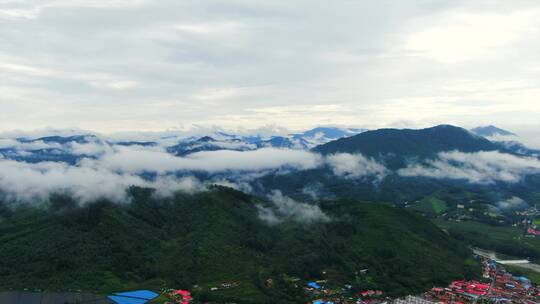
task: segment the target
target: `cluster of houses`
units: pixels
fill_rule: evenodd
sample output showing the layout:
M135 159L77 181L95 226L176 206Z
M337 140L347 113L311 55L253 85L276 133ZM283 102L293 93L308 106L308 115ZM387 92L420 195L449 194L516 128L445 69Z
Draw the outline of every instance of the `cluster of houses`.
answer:
M342 288L337 288L337 289L326 287L327 280L318 280L309 282L303 288L305 293L310 297L314 299L312 302L314 304L335 304L352 303L356 303L355 299L352 296L352 285L346 285Z
M432 303L453 304L494 303L516 303L529 304L540 303L540 287L535 287L528 278L521 276L515 276L493 261L487 258L483 258L483 280L473 280L469 281L463 280L456 280L446 287L435 287L420 296L409 296L398 299L391 299L385 296L383 292L378 290L367 290L356 293L346 287L342 288L339 292L324 287L325 281L308 282L304 289L313 299L312 304L328 304L341 303L364 304L428 304Z
M312 281L302 284L298 278L294 280L295 286L304 290L305 294L312 299L310 303L315 304L426 304L434 303L451 304L495 303L516 303L529 304L540 303L540 287L533 285L529 279L523 276L515 276L489 258L483 258L483 280L456 280L446 287L434 287L422 295L415 296L411 295L400 299L392 299L387 297L383 291L377 290L354 291L353 286L347 284L340 287L330 287L327 280ZM142 304L158 296L158 294L148 291L137 291L133 292L117 293L108 298L117 304ZM193 298L190 291L170 289L161 293L168 298L166 304L192 304ZM227 282L221 284L219 289L226 289L239 286L239 282ZM268 287L273 287L273 280L269 277L266 283Z
M121 304L145 304L158 297L160 295L150 290L136 290L134 291L119 292L108 296L107 297L110 302L108 303ZM80 302L75 302L78 303Z
M346 284L342 287L336 288L332 288L326 287L327 280L320 280L309 282L305 285L304 290L308 296L315 299L310 303L315 304L373 304L387 302L389 298L385 298L383 290L367 290L359 292L353 292L353 285Z
M540 288L533 286L529 279L523 276L515 276L508 272L503 268L498 266L494 261L488 259L484 259L484 274L485 282L471 281L455 281L445 288L433 288L424 295L425 299L435 303L451 303L455 304L476 303L522 303L527 304L540 303Z
M536 226L532 227L530 227L527 229L527 233L531 235L533 235L540 236L540 232Z
M163 294L170 300L164 303L168 304L189 304L192 302L193 298L190 291L186 290L177 290L171 289L170 290L166 290Z
M226 282L222 283L220 287L215 287L217 286L211 287L210 286L210 291L217 291L221 289L227 289L237 287L240 285L240 282L239 282L233 281L235 282Z

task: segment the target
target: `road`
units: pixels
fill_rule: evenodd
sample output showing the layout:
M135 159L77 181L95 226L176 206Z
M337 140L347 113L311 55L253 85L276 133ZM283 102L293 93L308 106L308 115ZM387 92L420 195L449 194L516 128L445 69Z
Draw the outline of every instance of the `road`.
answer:
M473 252L478 255L484 257L488 258L496 262L497 263L504 265L512 265L518 267L529 269L537 272L540 273L540 265L532 263L528 260L524 259L518 260L502 260L497 258L497 253L492 251L485 250L478 248L473 248Z

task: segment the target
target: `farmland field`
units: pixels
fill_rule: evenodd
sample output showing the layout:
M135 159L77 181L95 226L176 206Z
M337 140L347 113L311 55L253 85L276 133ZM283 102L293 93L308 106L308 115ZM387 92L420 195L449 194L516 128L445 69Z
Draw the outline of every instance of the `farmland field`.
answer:
M414 209L427 214L439 215L445 212L448 208L446 202L442 200L435 197L427 197L413 205L413 209Z

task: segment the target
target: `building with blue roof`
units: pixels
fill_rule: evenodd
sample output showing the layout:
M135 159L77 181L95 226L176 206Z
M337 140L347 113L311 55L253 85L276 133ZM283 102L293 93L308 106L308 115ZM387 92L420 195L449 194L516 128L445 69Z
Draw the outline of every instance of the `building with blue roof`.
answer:
M150 300L155 298L159 296L157 293L147 290L135 290L137 291L133 291L116 293L113 295L119 296L144 299Z
M112 295L108 296L108 298L117 304L144 304L160 295L156 293L148 290L135 290L137 291L122 292L116 293Z
M111 295L113 296L108 296L108 298L117 304L144 304L148 302L150 300L146 299L131 298L129 297L117 296Z

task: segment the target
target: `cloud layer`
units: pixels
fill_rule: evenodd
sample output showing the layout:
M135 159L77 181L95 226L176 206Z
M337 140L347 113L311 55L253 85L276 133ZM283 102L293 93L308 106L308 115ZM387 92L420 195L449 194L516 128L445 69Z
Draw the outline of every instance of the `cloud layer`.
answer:
M251 173L255 177L269 170L286 169L302 170L318 167L321 163L321 157L316 154L304 151L267 148L251 151L224 151L198 152L185 157L177 157L165 152L160 147L128 146L113 146L102 143L93 142L84 144L69 143L65 152L80 153L91 157L84 157L74 166L63 162L46 162L30 163L0 158L0 189L13 198L21 200L44 199L52 192L69 192L83 201L87 201L103 197L118 201L125 200L125 189L130 186L155 187L161 195L171 194L177 191L195 191L203 188L200 182L191 177L179 178L174 177L179 171L188 176L197 172L214 173L231 171ZM18 153L32 153L24 150L26 144L17 144ZM39 143L32 143L32 148L45 148L51 145ZM149 172L153 177L149 179L142 176ZM248 185L240 182L241 189L247 189ZM216 180L218 184L231 183L223 180ZM14 147L12 142L9 147Z
M83 166L71 166L67 164L58 162L45 162L34 164L0 159L0 188L10 199L29 201L37 200L41 201L46 200L51 193L56 192L68 193L83 202L104 198L110 199L117 202L125 202L125 192L128 187L132 186L151 187L156 189L159 195L169 195L177 191L186 191L190 192L202 189L200 182L192 177L178 178L167 176L160 176L151 181L146 180L139 176L131 174L115 172L108 169Z
M360 154L338 153L340 154L334 154L327 157L326 161L334 173L336 175L348 178L357 178L369 176L376 176L380 181L384 178L388 172L388 171L384 165L374 160L369 159Z
M86 136L78 141L52 142L46 139L36 140L17 140L12 137L0 139L0 152L6 156L0 159L0 190L16 200L44 199L52 192L68 192L84 201L105 197L117 201L124 201L126 188L130 186L156 187L158 195L170 195L176 191L197 191L203 189L207 183L226 185L249 192L253 190L264 191L254 184L260 177L272 173L284 174L290 172L324 168L339 178L382 181L386 176L396 174L403 177L423 177L462 180L472 184L517 183L530 174L540 174L540 159L529 157L523 157L497 152L464 153L455 151L439 153L436 159L413 163L395 172L385 167L384 163L358 154L341 153L325 156L305 150L266 148L244 151L225 150L196 152L182 157L167 152L169 145L178 143L179 137L175 135L148 145L143 142L118 142L102 139L96 136ZM276 193L271 197L276 202L281 217L296 205ZM319 192L324 190L324 185L314 181L300 191L316 200ZM270 219L273 213L263 211ZM302 217L300 208L296 216ZM203 182L191 176L199 176Z
M107 153L97 160L86 159L82 164L86 166L107 168L114 171L134 173L155 172L162 174L180 171L202 171L210 173L228 171L261 171L285 167L302 170L314 168L320 165L321 161L317 154L303 151L267 148L251 151L228 151L230 150L197 152L184 157L178 157L162 151L154 151L146 149L138 149L131 147L117 147L113 153Z
M538 126L539 105L540 50L540 3L527 0L457 1L348 1L342 5L330 7L323 1L302 0L246 1L242 0L190 1L163 0L105 1L83 0L5 0L0 2L0 106L0 130L50 126L60 128L76 127L106 132L130 130L161 130L172 127L195 124L256 127L270 123L297 129L309 126L339 122L344 124L377 127L413 122L422 126L448 122L464 125L499 121L502 125L527 123Z
M455 152L444 152L439 154L437 159L429 161L427 164L413 164L405 168L398 171L398 175L409 177L420 176L441 179L452 179L465 180L471 183L480 184L491 184L497 182L515 183L521 181L523 177L529 174L536 174L540 173L540 160L528 157L520 157L495 151L490 152L465 153L453 151Z
M87 136L79 142L72 140L66 143L52 142L46 140L22 141L8 138L0 140L1 148L6 158L0 158L0 190L19 200L45 199L50 192L68 192L84 201L105 197L117 201L123 201L126 187L133 186L153 187L157 189L159 194L171 194L177 190L192 191L204 188L203 184L193 178L180 179L176 176L206 175L205 182L231 186L248 192L252 190L251 182L271 172L287 172L327 167L338 176L351 179L373 176L381 180L388 171L382 164L359 155L345 154L337 154L324 157L316 153L301 150L269 148L244 151L225 150L196 152L182 157L168 153L164 142L148 145L133 142L128 145L111 143L94 136Z

